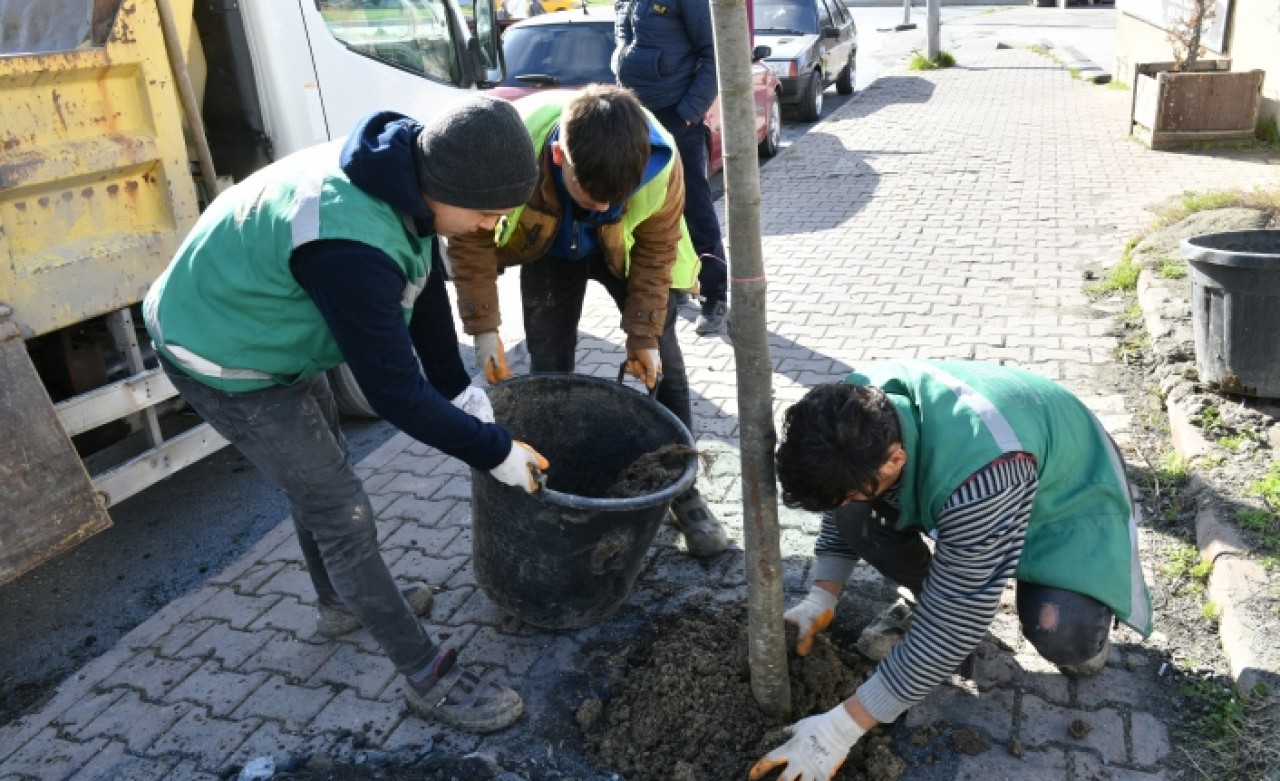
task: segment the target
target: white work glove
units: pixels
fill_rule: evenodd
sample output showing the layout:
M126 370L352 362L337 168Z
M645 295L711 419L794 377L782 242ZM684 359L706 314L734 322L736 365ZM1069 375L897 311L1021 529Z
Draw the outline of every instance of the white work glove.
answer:
M627 352L626 371L646 385L651 390L656 386L662 367L660 356L658 349L628 348Z
M828 712L800 720L789 728L792 736L788 742L770 752L753 766L750 772L750 780L755 781L779 766L785 766L777 781L830 781L845 761L850 750L865 732L854 720L841 703Z
M826 629L833 620L838 597L814 584L805 598L784 613L784 620L796 625L799 631L796 649L796 653L801 656L806 656L811 650L815 636Z
M451 401L454 406L485 423L495 423L495 417L492 405L486 393L479 387L470 385Z
M532 494L539 486L534 476L549 468L547 460L531 447L521 441L513 441L511 450L505 460L496 467L490 470L490 474L506 485L522 488Z
M512 378L512 373L508 366L502 341L496 331L489 331L475 335L474 342L477 363L483 371L488 384L493 384Z

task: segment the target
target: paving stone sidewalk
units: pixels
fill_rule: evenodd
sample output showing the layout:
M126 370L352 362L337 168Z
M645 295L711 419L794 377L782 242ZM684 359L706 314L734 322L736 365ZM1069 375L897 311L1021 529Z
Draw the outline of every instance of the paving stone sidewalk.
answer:
M1124 445L1131 422L1113 375L1113 323L1082 292L1082 265L1115 257L1123 241L1150 219L1144 207L1185 190L1276 183L1280 161L1252 154L1152 153L1125 138L1128 94L1075 81L1058 66L1030 52L959 38L953 50L963 67L926 74L894 72L819 125L762 170L764 248L769 275L770 334L778 411L815 383L835 380L857 362L875 358L952 357L1013 362L1065 383L1086 400ZM499 669L526 697L528 713L518 726L483 740L453 733L407 716L395 672L363 631L331 642L311 638L313 599L288 522L269 534L243 558L195 592L172 603L65 682L41 708L0 729L0 779L212 779L256 756L289 757L336 749L476 752L566 771L564 777L609 779L572 756L574 694L598 642L633 630L687 598L745 601L736 451L736 388L729 340L694 336L692 308L680 327L693 385L697 439L717 457L702 483L735 540L734 550L705 563L686 557L669 527L660 533L635 593L616 619L596 628L560 633L538 631L504 615L477 589L470 566L469 477L466 467L399 435L359 465L374 499L385 558L396 574L426 579L440 588L429 622L441 637L463 644L465 659ZM1152 646L1119 635L1109 666L1097 678L1069 683L1023 645L1007 612L984 645L975 678L945 686L906 716L907 728L943 720L976 728L993 746L979 756L949 754L941 764L911 767L906 779L1162 779L1176 760L1164 714L1148 707L1148 694L1161 684ZM623 354L612 302L593 292L584 316L580 371L612 377ZM789 601L804 593L817 519L804 513L782 513ZM865 614L890 596L877 575L861 569L845 601L849 615ZM1073 739L1067 727L1083 717L1094 729ZM1016 739L1021 758L1005 748Z

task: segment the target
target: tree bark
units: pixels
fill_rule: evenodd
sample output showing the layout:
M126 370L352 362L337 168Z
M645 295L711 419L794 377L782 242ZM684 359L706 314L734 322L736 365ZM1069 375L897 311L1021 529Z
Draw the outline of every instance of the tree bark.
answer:
M760 184L751 71L751 45L747 27L748 11L743 0L713 0L711 4L722 115L725 189L732 311L728 330L733 343L737 375L746 563L749 598L749 660L753 693L763 712L781 719L790 719L790 696L783 616L783 585L777 505L777 489L773 456L776 442L772 404L772 366L768 346L765 279L760 230Z

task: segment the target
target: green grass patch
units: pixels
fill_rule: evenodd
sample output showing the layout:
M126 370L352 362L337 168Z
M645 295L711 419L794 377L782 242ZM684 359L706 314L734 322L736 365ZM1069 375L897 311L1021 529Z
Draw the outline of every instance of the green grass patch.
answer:
M1241 451L1249 448L1260 441L1259 435L1252 425L1246 424L1231 432L1222 431L1218 438L1218 444L1227 449L1234 451Z
M1173 224L1194 213L1211 209L1241 207L1271 212L1280 212L1280 187L1265 189L1260 187L1251 191L1237 190L1188 191L1164 206L1158 211L1154 227L1159 228Z
M1109 89L1120 91L1129 91L1130 87L1128 84L1118 80L1113 79L1112 81L1108 82L1107 87Z
M1155 474L1162 483L1174 483L1186 480L1188 475L1188 466L1185 459L1175 451L1169 451L1162 455L1155 466Z
M953 67L957 64L953 54L941 50L936 57L931 58L919 51L915 51L908 64L908 69L914 71L927 71Z
M1174 280L1179 279L1184 279L1187 275L1186 264L1180 260L1174 259L1166 259L1158 266L1157 271L1162 278Z
M1107 272L1102 281L1093 286L1092 291L1101 294L1116 292L1135 292L1141 266L1133 260L1131 253L1129 253Z
M1273 462L1270 466L1267 474L1249 485L1247 490L1249 494L1259 497L1270 509L1280 508L1280 463Z
M1280 754L1274 744L1278 719L1275 696L1261 682L1242 694L1231 683L1195 677L1179 690L1188 700L1191 722L1175 736L1197 770L1197 777L1222 781L1250 781L1280 778Z
M1194 546L1182 545L1168 552L1166 560L1160 567L1162 573L1171 580L1184 582L1186 591L1193 596L1203 594L1213 567L1212 561L1203 561L1198 551Z
M1256 130L1256 137L1259 142L1273 146L1280 146L1280 127L1275 116L1269 116L1259 121Z
M1257 532L1267 532L1275 521L1275 515L1270 511L1259 509L1243 509L1236 512L1236 521L1245 529Z

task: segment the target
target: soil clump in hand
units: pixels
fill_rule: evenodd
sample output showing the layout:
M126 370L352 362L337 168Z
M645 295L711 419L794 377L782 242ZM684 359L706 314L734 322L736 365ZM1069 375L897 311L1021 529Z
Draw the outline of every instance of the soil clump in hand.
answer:
M607 703L588 698L579 709L576 719L583 730L585 747L596 763L630 781L680 781L696 779L745 778L753 763L788 740L788 724L766 716L758 707L750 686L746 610L738 609L686 611L656 621L653 635L639 640L614 665L625 673L611 682L612 694ZM794 655L795 630L789 626L787 646L793 721L831 709L851 695L870 673L869 664L853 649L840 649L820 634L807 658ZM890 738L878 728L859 740L835 778L841 781L897 781L905 771L907 763L890 751Z
M620 473L616 481L606 492L606 496L612 498L620 498L644 496L658 492L677 481L686 467L690 458L699 454L696 449L687 445L669 444L640 456Z

